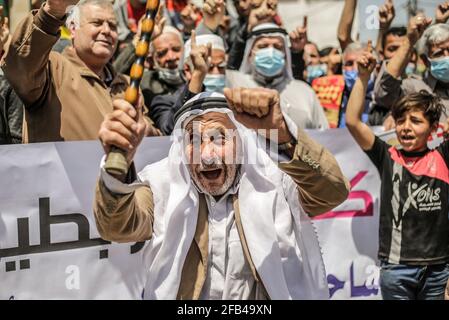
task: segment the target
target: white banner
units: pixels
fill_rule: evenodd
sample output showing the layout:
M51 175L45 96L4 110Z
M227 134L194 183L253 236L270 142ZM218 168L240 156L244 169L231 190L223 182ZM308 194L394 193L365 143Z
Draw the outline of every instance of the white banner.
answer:
M310 132L311 136L324 145L334 154L343 172L350 182L351 186L351 191L347 200L331 212L314 218L317 227L319 239L322 246L325 266L327 272L331 299L381 299L380 290L378 286L379 273L377 264L379 209L380 177L377 170L365 154L356 143L346 129L335 129L325 132Z
M140 299L146 276L142 265L142 243L112 244L99 238L92 211L93 197L102 151L99 141L0 146L0 299ZM344 173L351 182L352 190L347 201L332 211L315 219L323 252L332 299L348 299L352 298L379 299L377 258L378 236L378 217L380 182L377 171L346 130L336 129L331 131L320 132L312 131L311 135L327 147L336 156ZM136 157L137 170L166 156L170 145L168 137L145 139Z

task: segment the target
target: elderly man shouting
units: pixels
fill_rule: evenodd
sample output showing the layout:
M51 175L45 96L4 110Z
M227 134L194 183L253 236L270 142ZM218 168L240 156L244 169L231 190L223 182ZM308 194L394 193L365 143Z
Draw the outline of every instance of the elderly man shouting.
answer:
M59 28L64 24L68 7L79 2L74 0L48 0L39 10L31 12L16 29L3 68L7 78L25 105L24 142L39 142L69 140L83 140L96 139L104 115L112 111L112 98L122 98L128 82L124 76L117 74L109 63L117 44L117 23L110 0L82 0L72 11L69 21L73 47L68 48L61 54L50 51L60 36ZM148 126L147 134L159 134L152 126Z
M128 151L129 171L126 177L112 177L102 167L96 193L95 214L98 230L103 238L119 242L150 240L146 247L145 256L149 276L145 287L145 299L328 299L328 287L319 245L314 228L308 216L326 212L346 199L350 187L332 155L302 132L290 134L280 108L279 95L275 90L260 88L252 89L225 89L226 100L222 94L205 92L195 96L184 104L175 115L174 141L167 158L146 167L138 175L134 174L132 159L145 130L140 111L136 111L124 101L116 101L114 117L108 117L100 129L100 138L107 153L113 144ZM270 159L264 148L268 140L249 129L277 129L278 146L291 160L278 165Z

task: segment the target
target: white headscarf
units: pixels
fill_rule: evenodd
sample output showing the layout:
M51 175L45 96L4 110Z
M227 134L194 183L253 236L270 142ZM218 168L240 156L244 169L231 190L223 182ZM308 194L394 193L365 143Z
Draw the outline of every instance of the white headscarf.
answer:
M187 119L210 112L218 112L226 114L237 127L245 159L252 155L252 159L241 164L238 196L241 220L251 257L258 273L271 299L327 299L329 295L324 266L314 226L300 205L296 186L290 177L282 172L268 156L262 148L258 147L256 134L236 121L230 109L213 108L205 110L197 109L188 111L180 116L175 125L172 144L168 158L157 164L146 167L139 175L140 181L150 184L155 198L154 222L153 237L147 247L147 260L149 264L148 279L145 289L145 299L175 299L179 288L183 266L194 237L198 218L199 196L190 176L184 151L184 135L182 126ZM188 103L207 97L225 97L217 93L202 93L192 98Z
M182 55L178 62L177 68L173 69L168 69L163 67L158 64L157 59L154 59L154 68L159 74L160 79L161 79L168 84L178 86L186 82L182 72L183 68L182 59ZM184 41L182 35L179 30L172 26L166 25L163 29L161 34L173 33L179 40L183 51L184 45ZM154 43L152 40L150 43L150 55L153 55L155 52Z
M212 34L204 34L200 35L196 35L196 43L199 47L201 45L206 45L211 42L212 48L213 49L220 50L224 52L225 52L225 46L224 42L222 38L216 35ZM184 63L189 58L191 49L191 39L190 39L185 43L184 52Z
M291 66L291 53L290 53L288 37L284 32L283 34L284 29L273 23L263 23L253 28L252 33L257 33L257 35L249 36L251 37L247 40L244 54L242 63L239 71L246 74L252 74L253 68L252 64L250 61L249 57L255 41L262 37L280 37L284 40L285 56L285 61L286 61L283 72L276 82L281 81L285 81L294 80ZM277 29L279 32L274 31ZM268 32L263 32L266 30Z

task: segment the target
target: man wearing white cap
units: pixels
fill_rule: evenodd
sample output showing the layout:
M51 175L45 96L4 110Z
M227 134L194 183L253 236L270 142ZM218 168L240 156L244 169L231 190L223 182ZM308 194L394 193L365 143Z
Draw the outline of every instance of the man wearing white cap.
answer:
M286 31L274 23L263 23L253 28L247 41L243 61L239 71L234 71L228 70L227 75L227 86L232 87L263 87L278 90L281 96L281 107L284 113L288 115L295 123L300 128L316 128L327 129L329 126L322 107L312 88L302 81L294 80L292 73L291 62L291 54L288 45L288 37Z
M144 295L145 299L327 299L329 295L324 266L315 229L309 217L326 212L345 200L349 191L349 184L342 174L334 157L324 148L312 140L303 131L290 132L280 110L279 94L274 89L225 89L226 99L222 94L205 92L197 95L183 105L176 114L173 142L167 158L146 167L136 176L132 160L146 128L140 114L124 101L114 101L115 112L103 124L99 135L107 154L112 144L128 151L129 173L125 176L111 176L102 168L97 187L94 211L98 230L104 239L120 242L149 240L144 250L144 261L148 274ZM278 145L291 160L276 164L259 144L265 145L268 141L256 134L255 129L278 130L278 139L270 142ZM297 144L289 144L293 136L297 137ZM237 108L237 97L243 98Z
M172 132L174 124L174 113L188 100L196 94L203 91L214 92L223 92L225 84L226 58L224 40L219 36L210 34L204 35L197 35L193 30L192 37L186 43L184 47L184 61L183 65L185 78L188 80L188 84L180 88L172 95L162 95L154 98L150 108L150 115L156 125L163 133L168 135Z
M182 64L183 48L184 44L181 33L175 28L171 26L164 26L160 35L151 41L150 46L150 58L152 69L145 71L141 83L141 87L144 98L145 104L150 106L154 97L166 94L173 94L181 87L185 84L185 79L182 70Z
M145 69L141 84L141 89L143 94L145 105L150 106L154 97L159 95L172 94L186 83L183 74L182 69L183 47L184 45L181 33L175 28L171 26L164 26L166 20L162 19L157 26L158 32L150 43L150 51L147 60L150 67ZM137 34L132 42L126 48L122 50L113 64L115 69L124 74L129 74L132 64L136 61L135 47L141 35Z

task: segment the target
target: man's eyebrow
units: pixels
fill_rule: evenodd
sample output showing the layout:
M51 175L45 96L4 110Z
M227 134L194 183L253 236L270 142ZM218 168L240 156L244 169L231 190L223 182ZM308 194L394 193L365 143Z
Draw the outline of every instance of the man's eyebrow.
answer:
M222 126L215 126L217 127L213 127L207 130L207 133L214 132L219 132L220 134L224 134L226 132L226 128Z
M116 18L105 19L97 18L92 18L87 21L89 22L101 22L105 23L103 22L113 23L117 24L118 23Z

